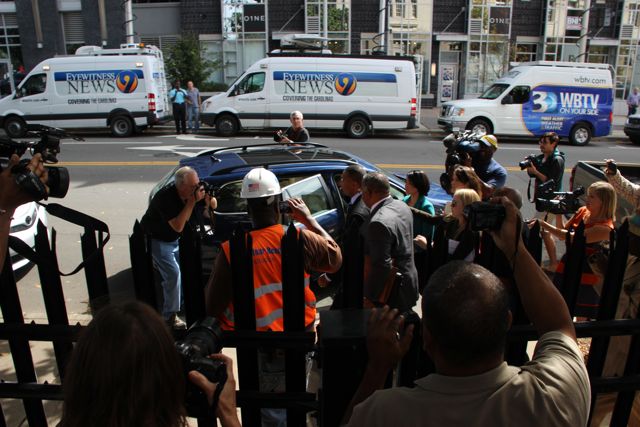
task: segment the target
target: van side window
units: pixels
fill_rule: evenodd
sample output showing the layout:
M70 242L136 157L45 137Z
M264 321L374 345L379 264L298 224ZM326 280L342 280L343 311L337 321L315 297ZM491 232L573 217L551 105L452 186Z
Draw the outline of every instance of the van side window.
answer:
M513 104L522 104L528 101L530 96L530 87L526 86L515 86L509 94L513 99Z
M20 96L25 96L36 95L45 92L46 88L46 74L43 73L30 76L29 78L20 89Z
M247 76L238 84L237 95L258 92L262 91L264 87L265 79L265 72L260 72L258 73L254 73Z

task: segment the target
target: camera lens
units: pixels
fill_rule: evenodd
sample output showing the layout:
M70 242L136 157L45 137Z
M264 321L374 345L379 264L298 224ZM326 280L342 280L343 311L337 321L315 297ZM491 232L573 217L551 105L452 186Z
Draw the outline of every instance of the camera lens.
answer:
M61 198L65 197L68 191L70 181L68 169L63 167L57 167L47 166L48 178L47 184L49 187L49 197Z

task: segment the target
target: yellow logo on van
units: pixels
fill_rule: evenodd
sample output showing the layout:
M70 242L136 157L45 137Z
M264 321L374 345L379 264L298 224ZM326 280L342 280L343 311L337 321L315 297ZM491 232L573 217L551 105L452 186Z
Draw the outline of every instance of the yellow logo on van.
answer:
M123 93L131 93L135 91L138 85L138 78L134 70L124 70L117 74L116 81L116 85L118 89Z
M357 80L354 75L346 73L338 75L335 80L334 85L337 92L342 95L345 96L351 95L355 90L357 86Z

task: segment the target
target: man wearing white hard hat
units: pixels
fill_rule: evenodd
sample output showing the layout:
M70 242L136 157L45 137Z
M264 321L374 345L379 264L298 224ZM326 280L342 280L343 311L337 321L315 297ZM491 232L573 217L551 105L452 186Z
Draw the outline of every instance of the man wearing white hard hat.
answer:
M243 179L241 190L241 197L246 199L253 228L250 233L252 238L253 270L255 294L256 331L284 331L282 307L282 271L281 240L286 230L280 223L280 211L281 189L277 177L270 171L263 168L257 168L251 170ZM291 217L303 224L306 228L299 231L303 244L303 250L305 277L305 324L309 330L313 329L316 314L315 297L309 286L309 271L334 273L340 268L342 261L341 251L338 245L313 217L302 199L287 199ZM207 313L219 319L223 329L234 330L233 307L231 303L232 285L230 266L231 262L229 242L224 242L222 246L222 252L216 257L215 265L206 290L206 299ZM285 410L262 410L263 425L282 425L282 419L286 420ZM275 389L263 391L283 391Z
M493 135L485 135L480 138L480 150L472 156L472 165L476 173L484 183L496 189L504 186L507 178L507 170L493 158L494 153L498 150L498 139Z

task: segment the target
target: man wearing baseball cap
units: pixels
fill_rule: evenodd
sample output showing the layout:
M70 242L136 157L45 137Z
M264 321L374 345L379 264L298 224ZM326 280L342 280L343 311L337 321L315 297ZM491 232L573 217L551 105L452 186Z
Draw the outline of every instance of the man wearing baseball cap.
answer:
M496 161L493 157L498 148L498 139L493 135L485 135L480 138L480 150L472 157L472 165L476 173L484 183L494 188L500 188L504 186L507 178L507 172L505 168Z

